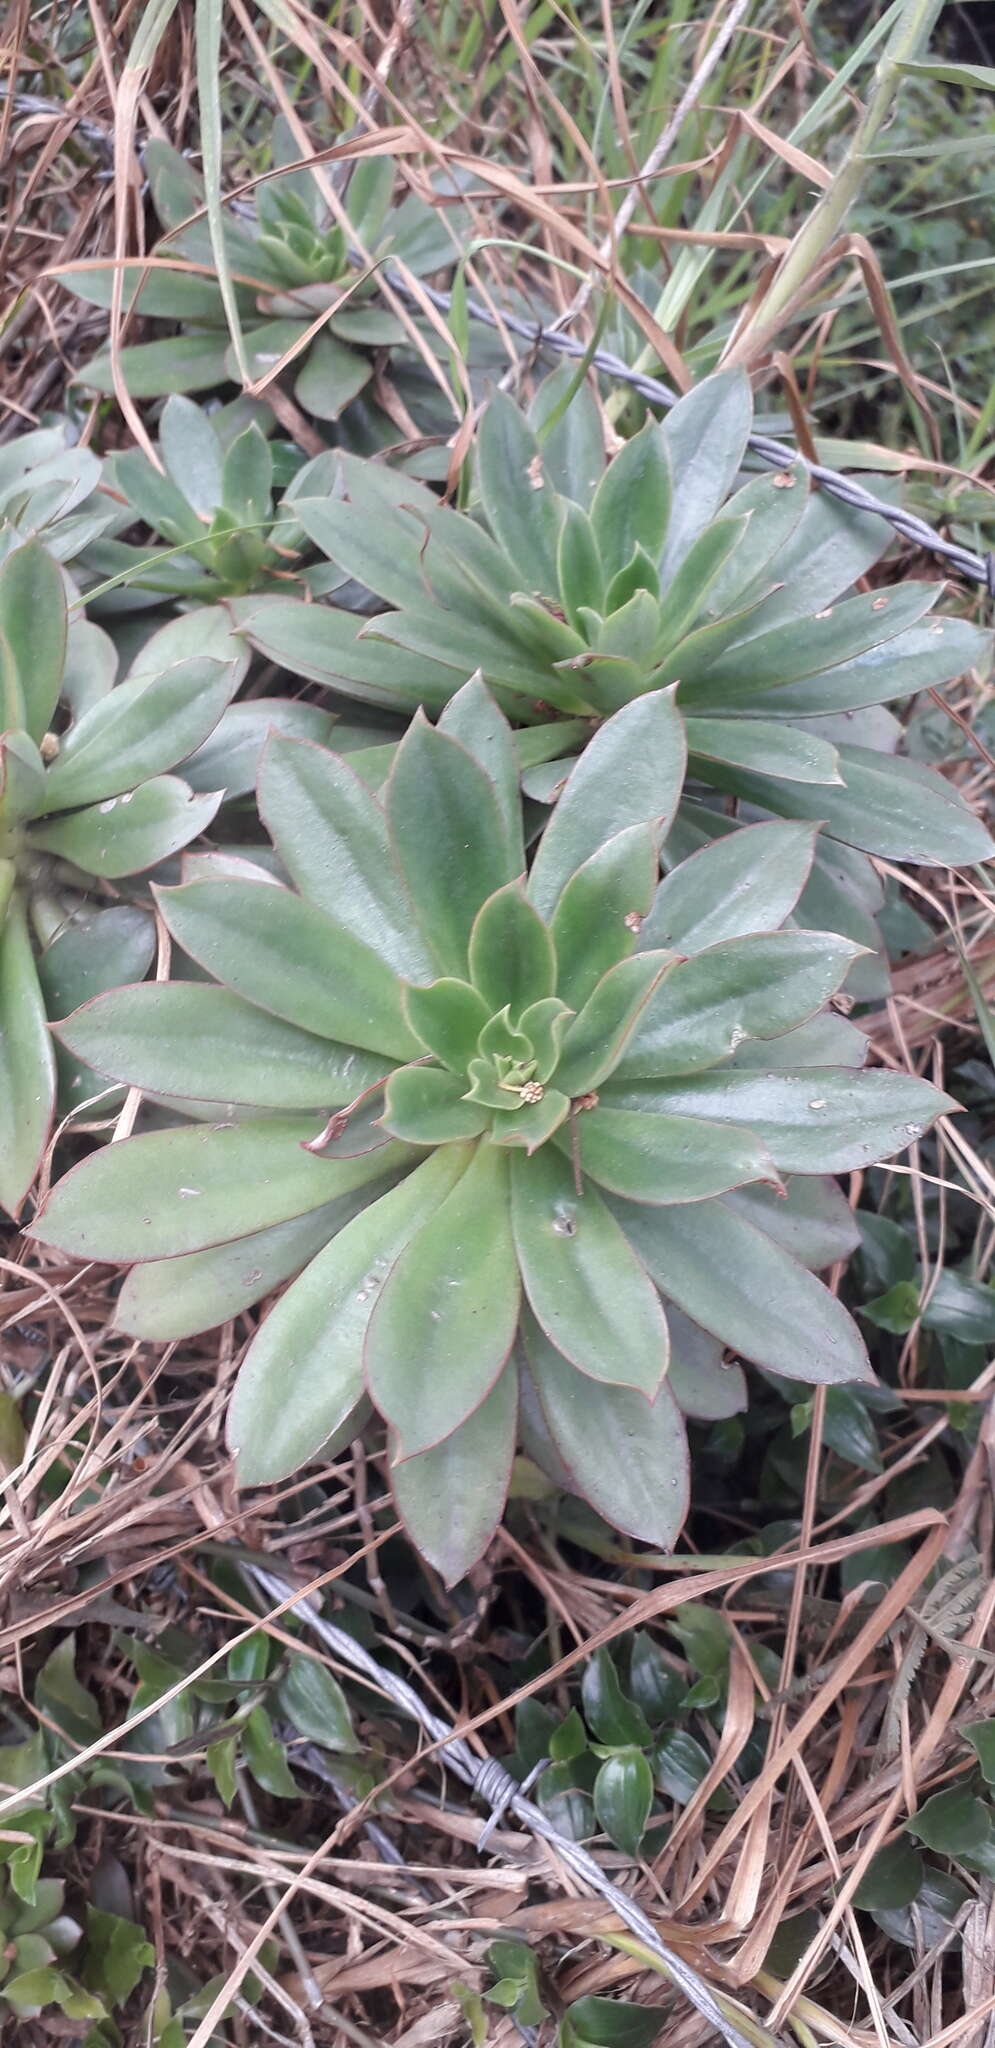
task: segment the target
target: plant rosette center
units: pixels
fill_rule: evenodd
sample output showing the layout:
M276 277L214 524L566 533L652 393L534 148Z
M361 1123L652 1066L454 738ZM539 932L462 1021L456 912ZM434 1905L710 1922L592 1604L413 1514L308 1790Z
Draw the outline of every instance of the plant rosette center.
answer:
M386 784L374 795L342 754L275 734L263 754L257 798L280 871L207 872L155 895L174 944L209 978L118 988L83 1005L58 1028L64 1047L112 1081L201 1108L190 1123L144 1130L85 1159L50 1193L32 1233L67 1254L129 1266L116 1309L120 1329L166 1342L233 1318L289 1281L248 1345L228 1419L241 1484L275 1481L356 1436L374 1409L386 1425L391 1484L412 1539L452 1582L481 1555L502 1514L516 1447L627 1534L671 1548L686 1514L690 1462L683 1417L731 1415L744 1404L745 1383L727 1348L772 1372L817 1383L871 1377L858 1327L816 1274L854 1247L853 1217L830 1177L902 1150L950 1100L913 1076L859 1072L867 1040L829 1006L861 949L847 938L790 924L811 867L816 827L784 820L744 828L660 872L683 787L687 748L672 689L647 693L604 721L565 780L543 831L527 848L515 738L495 701L479 678L460 689L435 726L419 713L394 752Z

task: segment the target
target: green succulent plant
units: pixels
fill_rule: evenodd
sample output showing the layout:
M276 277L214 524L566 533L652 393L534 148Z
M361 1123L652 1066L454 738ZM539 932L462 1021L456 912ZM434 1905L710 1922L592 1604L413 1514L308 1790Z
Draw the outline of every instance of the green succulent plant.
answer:
M78 1947L84 1930L64 1910L65 1884L50 1877L37 1880L33 1887L34 1899L29 1903L17 1895L6 1872L0 1869L0 2012L21 2020L31 2018L55 2004L72 2017L86 2018L102 2014L105 2008L63 1972L60 1961Z
M577 764L527 859L514 735L488 690L476 679L457 692L435 728L419 713L395 752L381 799L333 751L277 736L265 748L257 798L288 886L266 874L211 873L156 895L175 945L216 982L148 984L99 996L58 1027L64 1046L111 1079L187 1107L194 1123L142 1132L83 1161L55 1188L31 1228L60 1252L130 1266L116 1309L120 1328L159 1341L233 1317L298 1273L251 1341L231 1407L230 1434L242 1483L276 1479L358 1432L371 1404L387 1422L396 1501L415 1543L453 1581L480 1555L501 1514L518 1431L549 1470L629 1534L670 1546L683 1522L688 1488L684 1413L730 1412L724 1345L771 1371L817 1382L869 1376L857 1326L812 1273L853 1245L848 1207L826 1176L899 1151L951 1102L924 1081L858 1070L866 1040L844 1017L827 1010L858 949L835 934L785 929L809 871L815 827L779 821L704 848L660 880L659 853L681 796L686 748L672 690L649 692L604 722Z
M828 838L872 855L953 864L984 859L994 850L987 831L948 782L918 762L895 757L900 728L886 706L991 660L991 636L963 620L933 615L943 585L911 581L846 595L888 545L887 524L809 489L803 466L741 478L753 410L746 376L727 371L709 379L676 404L661 425L651 421L605 465L597 412L585 389L570 397L561 372L541 386L530 422L506 397L494 397L480 424L469 513L441 505L430 491L369 461L342 455L343 496L296 502L296 515L322 551L391 608L372 619L279 596L246 600L237 615L252 643L290 670L370 701L437 711L478 668L511 718L561 721L558 755L526 780L527 793L547 800L595 722L644 693L673 683L686 727L691 788L720 790L763 813L821 822Z
M72 444L66 424L55 424L20 435L0 449L0 561L30 538L41 538L49 553L59 561L70 562L112 524L115 506L100 490L102 464L92 450Z
M155 947L149 911L119 901L115 885L166 860L207 827L222 801L219 785L197 788L169 771L195 753L219 723L244 667L230 638L220 643L228 658L186 653L170 625L148 642L122 683L115 685L117 655L105 632L81 618L70 627L62 570L36 540L17 547L0 566L0 1204L16 1216L34 1180L47 1145L60 1081L62 1110L78 1106L105 1083L54 1053L47 1022L95 991L145 974ZM200 625L196 644L208 645L207 631Z
M302 169L267 178L255 188L256 220L225 215L224 246L234 285L249 375L260 378L291 350L294 397L306 413L335 422L371 381L374 368L371 350L406 341L404 326L376 297L376 279L350 261L346 228L330 217L314 174ZM123 347L120 366L129 392L139 399L209 390L241 379L217 273L201 176L170 144L154 139L144 152L151 199L166 234L153 252L157 259L181 258L188 268L125 269L126 300L141 317L184 323L178 336ZM355 162L344 201L350 233L375 263L389 255L420 276L454 263L458 250L458 221L411 195L392 206L395 172L391 158L370 156ZM64 274L63 280L81 299L103 306L111 305L112 272L98 266ZM102 392L114 391L109 353L102 353L80 371L79 381ZM300 153L286 124L279 116L272 131L275 164L295 163ZM312 340L305 336L325 309L335 308Z
M109 456L104 464L104 482L116 500L104 531L84 552L76 573L89 584L127 578L97 598L92 608L97 615L162 603L163 597L175 597L189 604L208 604L255 589L304 587L313 595L333 588L345 578L323 561L312 572L302 569L301 556L313 554L313 544L292 513L295 492L330 490L335 482L332 451L302 464L277 500L276 468L284 466L284 450L274 450L255 417L249 400L210 413L185 396L174 395L165 402L159 424L159 468L138 448ZM140 521L161 545L127 543L118 536Z

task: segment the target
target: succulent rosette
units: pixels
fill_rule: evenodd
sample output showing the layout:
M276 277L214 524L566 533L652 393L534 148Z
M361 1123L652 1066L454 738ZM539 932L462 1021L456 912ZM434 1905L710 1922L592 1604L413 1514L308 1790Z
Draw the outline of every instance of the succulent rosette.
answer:
M190 647L178 621L152 636L119 683L115 645L101 629L69 611L62 569L37 539L17 545L0 564L0 1205L17 1216L44 1159L56 1111L77 1108L105 1084L80 1064L56 1056L47 1022L94 991L145 974L156 949L150 910L124 900L128 881L175 855L212 822L224 793L217 782L199 781L194 763L222 721L245 665L238 646L215 620L212 634L202 618ZM187 766L193 779L171 771Z
M242 1483L276 1480L383 1417L396 1502L414 1541L452 1582L481 1554L501 1515L517 1442L625 1532L670 1547L687 1511L686 1415L728 1413L743 1402L740 1369L722 1364L726 1348L772 1372L815 1383L870 1377L857 1327L814 1272L853 1247L849 1208L829 1176L900 1151L951 1103L923 1080L859 1069L865 1040L830 1004L856 955L853 941L791 923L811 863L815 827L775 820L709 845L660 876L685 770L684 732L669 689L647 693L604 722L571 772L538 840L526 846L515 735L479 679L454 695L436 727L417 715L376 795L339 754L276 735L264 753L257 796L285 881L261 870L210 871L156 895L179 956L200 977L103 993L59 1026L63 1044L109 1077L188 1110L190 1122L146 1130L83 1161L53 1190L33 1234L63 1252L129 1266L116 1311L122 1330L164 1342L235 1317L291 1279L249 1341L229 1415Z

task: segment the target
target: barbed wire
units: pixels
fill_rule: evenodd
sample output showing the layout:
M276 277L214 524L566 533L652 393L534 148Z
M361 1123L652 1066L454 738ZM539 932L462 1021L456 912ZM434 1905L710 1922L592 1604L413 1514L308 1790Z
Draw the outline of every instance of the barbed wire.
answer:
M476 1846L485 1849L493 1825L510 1813L534 1836L548 1843L560 1859L586 1887L600 1895L640 1942L655 1955L668 1978L729 2048L756 2048L723 2009L705 1979L661 1940L649 1918L631 1897L611 1881L587 1849L563 1836L497 1760L478 1757L448 1721L428 1707L408 1681L384 1667L354 1638L325 1618L309 1598L301 1598L290 1610L315 1634L332 1655L382 1692L419 1725L441 1752L441 1759L492 1812ZM243 1575L260 1590L281 1604L293 1594L293 1586L280 1576L242 1557L239 1562ZM772 2036L763 2035L772 2048L778 2048Z
M897 533L924 551L939 555L965 578L981 583L995 603L995 552L981 555L947 538L920 515L882 500L852 477L807 459L795 446L768 435L752 434L747 445L760 461L777 470L799 463L817 486L854 510L884 518ZM632 367L611 351L599 347L590 352L589 345L575 335L555 327L548 328L503 310L498 316L480 302L467 298L464 307L470 319L497 331L504 329L527 342L533 351L549 351L572 360L587 360L591 368L619 383L625 383L652 404L670 408L680 397L662 379ZM416 309L422 294L440 311L448 315L452 301L451 294L420 282L416 291L391 269L386 273L392 291Z

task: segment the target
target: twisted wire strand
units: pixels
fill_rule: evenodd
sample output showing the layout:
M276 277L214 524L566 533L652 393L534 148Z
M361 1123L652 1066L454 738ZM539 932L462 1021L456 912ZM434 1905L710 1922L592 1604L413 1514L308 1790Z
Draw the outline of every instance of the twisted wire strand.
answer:
M819 487L854 510L884 518L899 534L924 551L939 555L964 577L984 585L990 598L995 602L995 554L981 555L945 537L917 513L890 505L860 484L855 478L808 460L793 445L764 434L753 434L747 445L760 461L777 470L799 463ZM546 350L577 361L588 356L588 345L573 334L531 322L506 311L499 318L480 302L467 298L466 311L472 319L492 329L504 328L528 343L533 350ZM609 350L597 347L590 355L590 367L615 380L628 385L651 403L670 408L680 396L659 378L633 368ZM417 293L390 269L387 273L391 289L415 309L423 293L439 311L449 314L452 295L420 282Z
M548 1843L582 1883L600 1895L640 1942L660 1960L668 1977L729 2048L755 2048L720 2008L708 1984L678 1955L663 1943L649 1918L630 1896L611 1881L586 1849L562 1836L497 1759L479 1758L451 1724L428 1707L408 1681L384 1668L352 1637L324 1618L309 1599L301 1598L291 1609L337 1659L371 1681L426 1732L443 1750L446 1767L452 1769L499 1820L510 1812L532 1835ZM293 1594L293 1586L277 1575L247 1560L239 1561L243 1576L280 1603ZM483 1846L488 1832L486 1827L478 1847Z

